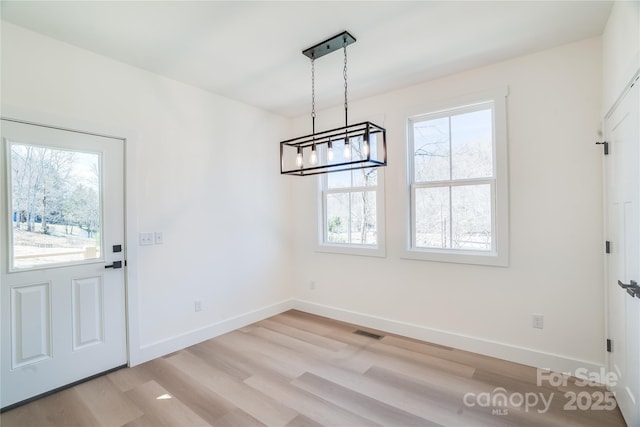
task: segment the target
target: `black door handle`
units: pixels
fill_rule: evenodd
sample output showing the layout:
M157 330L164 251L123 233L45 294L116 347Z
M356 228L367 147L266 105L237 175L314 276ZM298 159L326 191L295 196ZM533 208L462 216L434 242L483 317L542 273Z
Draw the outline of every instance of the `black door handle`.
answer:
M637 288L639 287L637 282L633 280L631 280L629 284L625 284L619 280L618 279L618 284L621 288L626 289L630 288L632 289Z
M122 268L122 261L114 261L113 264L105 266L105 269L111 268L116 269L118 269Z
M636 281L632 280L631 280L629 284L625 284L619 280L618 279L618 284L621 288L626 289L627 293L632 297L636 297L640 298L640 287Z

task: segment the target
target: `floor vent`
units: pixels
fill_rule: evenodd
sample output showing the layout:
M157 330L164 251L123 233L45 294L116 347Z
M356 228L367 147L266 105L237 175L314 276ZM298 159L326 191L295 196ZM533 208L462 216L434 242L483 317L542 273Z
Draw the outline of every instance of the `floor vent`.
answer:
M359 335L371 338L378 340L382 338L382 336L377 334L361 330L357 330L352 333Z

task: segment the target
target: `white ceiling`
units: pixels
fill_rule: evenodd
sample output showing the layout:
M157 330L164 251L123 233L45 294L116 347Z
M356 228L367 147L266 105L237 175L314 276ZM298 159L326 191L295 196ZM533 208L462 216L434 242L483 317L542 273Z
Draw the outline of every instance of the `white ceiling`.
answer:
M2 1L2 19L83 48L278 114L293 116L309 113L311 93L310 62L300 51L347 29L357 40L348 50L349 100L355 100L453 73L602 34L613 2L587 1L374 1L339 2L335 1L295 2L257 1ZM316 61L316 96L318 109L341 104L343 95L342 54L339 50Z

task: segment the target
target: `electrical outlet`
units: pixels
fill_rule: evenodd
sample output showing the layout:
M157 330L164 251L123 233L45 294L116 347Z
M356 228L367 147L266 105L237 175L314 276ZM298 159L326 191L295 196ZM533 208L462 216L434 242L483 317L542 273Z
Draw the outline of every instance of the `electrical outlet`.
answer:
M543 329L544 325L544 316L540 314L533 314L532 317L532 327L535 328L539 329Z
M144 232L146 233L139 233L139 245L153 245L154 243L154 234L149 232Z
M163 232L155 232L154 235L154 240L156 245L163 244Z
M199 312L202 311L202 301L198 300L194 301L194 310L195 312Z

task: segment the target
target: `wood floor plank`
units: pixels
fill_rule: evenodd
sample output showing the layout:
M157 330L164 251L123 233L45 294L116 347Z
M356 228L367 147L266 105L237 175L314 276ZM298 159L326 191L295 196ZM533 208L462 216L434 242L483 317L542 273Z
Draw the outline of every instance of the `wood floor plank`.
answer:
M294 381L296 386L303 386L305 390L312 393L325 400L352 412L382 425L419 426L438 426L438 424L406 412L390 405L334 383L311 373L306 373Z
M411 362L429 367L435 368L442 372L446 372L458 376L471 377L476 369L473 365L452 361L447 359L413 351L393 346L381 342L377 342L370 347L370 350L376 354L376 356L384 360L384 358L400 360Z
M202 383L186 377L180 369L180 362L182 359L182 353L176 353L170 358L159 358L136 368L146 371L151 377L171 395L183 402L186 406L209 424L213 424L218 419L235 409L235 406L228 401L212 391Z
M79 385L75 387L80 401L85 405L102 426L119 426L127 423L143 415L143 412L131 401L105 376L103 376Z
M476 423L482 425L504 425L533 426L538 425L510 412L507 417L503 415L497 416L492 414L493 407L469 406L465 404L464 395L469 392L478 397L481 393L490 393L494 390L490 387L482 387L478 388L478 384L466 383L455 385L439 382L425 383L410 375L400 374L396 372L379 367L374 367L365 374L366 377L385 385L397 394L401 392L404 396L413 400L421 399L437 409L431 409L432 413L440 412L438 416L455 414L455 418L447 420L446 425L464 425ZM473 398L471 402L476 402Z
M261 327L257 327L249 333L255 336L259 337L269 342L286 348L307 356L311 355L312 356L324 360L330 359L336 356L339 352L348 346L344 345L340 348L336 350L322 347L276 331Z
M223 417L217 420L213 425L215 427L240 427L238 426L247 427L265 427L266 425L240 409L236 409L228 413Z
M321 348L338 351L348 346L345 343L332 339L328 337L315 334L284 324L267 319L258 323L257 325L266 329L281 333L284 335L312 344Z
M180 356L183 360L179 361L172 359L176 366L193 381L200 382L219 395L259 421L270 426L284 426L297 416L297 413L270 396L262 394L235 378L209 365L187 352L183 352Z
M285 380L261 375L257 375L249 378L244 382L265 395L273 396L284 404L308 418L322 425L367 426L378 426L381 425L351 412L329 402L304 390L294 386Z
M250 358L251 362L247 366L252 374L266 370L291 378L295 378L305 372L308 360L304 355L293 351L283 346L274 343L261 337L250 334L244 334L240 336L236 334L227 334L216 342L231 351L242 348L242 353ZM287 360L286 364L282 364L282 360Z
M101 423L79 399L77 390L73 389L68 389L42 398L23 406L14 409L5 413L0 416L0 426L5 427L42 426L97 426ZM73 405L67 404L72 401L77 403Z
M320 319L312 318L307 318L302 315L302 313L295 310L291 310L278 316L272 320L312 333L322 336L329 334L334 330L333 325L328 325Z
M383 381L364 375L330 366L310 369L309 372L341 386L361 393L370 398L384 402L401 410L441 425L450 425L459 420L456 411L463 402L455 402L455 408L442 408L442 402L427 398L429 396L408 394L401 390L393 388ZM294 380L291 383L305 390L305 384Z
M181 401L173 396L164 388L154 381L150 381L125 392L125 393L145 414L142 420L144 425L167 426L211 426ZM140 418L129 423L132 425L140 425Z
M241 349L222 345L218 340L208 340L183 350L192 353L211 366L223 371L241 381L251 376L255 363L254 359Z
M499 373L503 375L526 381L536 381L536 371L524 365L495 358L435 344L425 342L421 342L409 338L390 335L384 337L381 341L386 344L405 349L430 355L450 361L472 366L490 372Z
M106 377L122 392L124 392L150 381L153 379L152 377L142 370L133 368L123 368L108 374Z
M286 427L322 427L323 425L303 415L298 415L297 417L293 419L290 423L288 423Z

